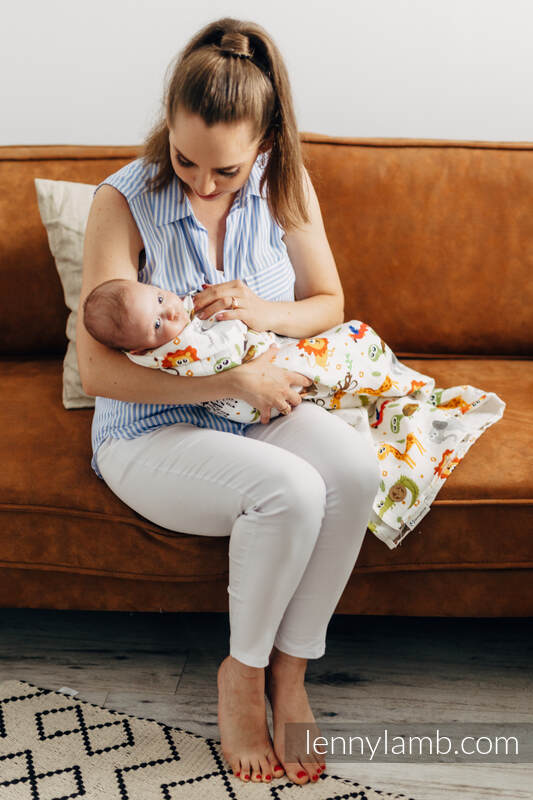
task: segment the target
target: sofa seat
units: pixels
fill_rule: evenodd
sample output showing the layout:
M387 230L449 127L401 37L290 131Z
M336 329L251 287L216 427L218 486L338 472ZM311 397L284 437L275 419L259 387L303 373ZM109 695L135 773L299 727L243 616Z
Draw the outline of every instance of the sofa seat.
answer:
M93 409L65 410L61 402L62 360L53 358L1 360L5 402L0 409L3 444L0 502L2 521L0 528L0 605L8 607L16 596L18 607L100 608L142 610L227 610L228 538L193 536L172 532L147 521L119 500L91 470L90 431ZM475 443L445 483L428 514L394 551L368 531L352 578L349 604L340 601L337 612L469 616L468 570L486 572L487 582L477 581L472 603L477 609L482 599L490 617L492 592L508 594L507 608L497 603L497 615L521 616L521 608L532 607L531 510L533 491L533 469L524 470L525 455L533 452L533 426L525 411L533 391L533 362L526 359L470 357L405 358L397 354L406 364L435 378L437 388L469 383L496 392L507 404L503 418ZM388 586L382 605L375 587L383 580ZM28 569L34 571L27 593L23 588ZM433 598L435 582L441 587L438 606ZM397 594L390 591L390 581L398 580Z

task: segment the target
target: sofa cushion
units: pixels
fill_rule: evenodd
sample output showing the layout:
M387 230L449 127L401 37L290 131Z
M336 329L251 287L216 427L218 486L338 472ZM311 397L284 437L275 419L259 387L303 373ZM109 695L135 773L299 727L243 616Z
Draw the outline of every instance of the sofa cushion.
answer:
M107 176L136 157L138 148L128 147L87 147L71 145L58 146L44 146L0 147L0 245L2 256L0 260L0 298L11 298L25 286L25 302L4 302L0 315L0 352L2 356L17 355L35 356L41 354L64 356L67 346L65 331L68 314L61 285L39 212L34 182L34 178L70 181L96 185Z
M47 232L48 241L61 282L66 305L70 311L66 327L68 344L63 365L63 387L62 398L65 408L94 408L94 398L86 394L82 387L77 358L76 345L76 330L78 309L82 280L84 240L87 221L94 194L95 186L91 184L35 178L35 184L40 215Z
M91 451L90 438L92 410L65 410L61 402L62 363L59 359L24 360L10 358L2 362L4 397L0 417L3 440L3 459L0 495L0 550L3 567L61 571L151 581L188 581L225 578L228 567L228 539L173 533L146 520L118 499L90 468ZM393 552L368 531L355 572L465 568L491 565L496 569L532 567L530 513L533 509L532 426L527 411L533 391L533 365L530 360L466 359L409 359L406 364L435 378L437 386L474 383L496 392L508 403L503 419L476 442L445 483L428 514Z

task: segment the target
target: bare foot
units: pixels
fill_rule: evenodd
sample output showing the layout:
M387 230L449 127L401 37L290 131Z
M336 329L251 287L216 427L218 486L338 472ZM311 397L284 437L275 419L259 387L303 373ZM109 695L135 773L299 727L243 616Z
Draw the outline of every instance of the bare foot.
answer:
M274 778L281 777L284 772L275 753L267 724L264 689L264 669L248 666L229 655L220 663L217 675L218 695L218 721L221 738L221 748L235 775L245 782L269 782Z
M266 693L272 708L274 731L274 750L285 770L288 778L295 783L302 785L310 781L316 782L326 766L325 760L318 754L307 754L304 747L298 754L298 761L285 761L285 724L290 722L301 723L309 723L310 741L321 735L310 706L304 683L307 660L290 656L273 647L269 666L265 669Z

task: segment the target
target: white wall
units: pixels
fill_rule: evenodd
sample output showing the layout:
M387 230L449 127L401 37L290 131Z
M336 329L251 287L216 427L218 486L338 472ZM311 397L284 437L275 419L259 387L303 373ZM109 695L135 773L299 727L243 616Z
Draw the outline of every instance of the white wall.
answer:
M0 60L2 94L0 144L140 144L160 106L165 71L176 54L201 26L224 15L256 21L268 30L284 55L291 79L299 129L332 135L522 141L533 141L533 2L527 0L291 0L131 0L54 0L11 3L9 12L3 8Z

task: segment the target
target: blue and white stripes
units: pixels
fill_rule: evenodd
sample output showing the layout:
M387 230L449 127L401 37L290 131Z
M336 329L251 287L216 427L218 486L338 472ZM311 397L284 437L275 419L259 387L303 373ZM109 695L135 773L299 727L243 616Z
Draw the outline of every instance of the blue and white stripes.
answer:
M95 192L104 184L111 184L126 197L144 243L146 259L138 274L139 281L160 286L181 295L200 289L202 283L221 283L240 278L259 296L270 301L293 301L295 274L282 238L284 232L273 219L268 208L265 191L260 195L258 186L267 156L259 155L246 182L236 196L227 218L224 248L224 272L217 269L208 259L208 230L196 219L190 203L176 176L162 191L152 192L147 189L147 179L155 173L156 166L137 159L111 175L96 187ZM169 405L132 403L96 396L92 427L93 469L101 479L95 456L101 443L109 436L130 439L161 426L184 422L242 435L247 425L218 416L197 405Z

